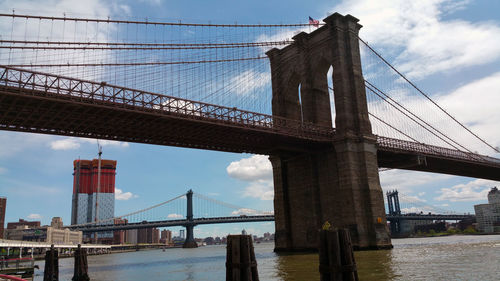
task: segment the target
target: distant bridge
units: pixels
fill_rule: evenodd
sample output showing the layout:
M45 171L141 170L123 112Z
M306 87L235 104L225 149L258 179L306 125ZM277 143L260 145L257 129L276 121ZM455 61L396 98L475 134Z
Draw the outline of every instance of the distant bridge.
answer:
M190 190L185 194L165 202L172 204L175 200L186 197L186 210L187 214L185 219L155 220L144 220L136 222L123 222L126 217L132 216L128 215L117 217L122 222L112 223L113 219L94 223L67 226L67 228L74 230L79 230L88 233L116 231L135 229L170 227L180 226L186 227L188 234L186 240L189 244L194 241L193 228L198 225L236 223L260 222L275 221L275 216L271 214L250 214L251 213L265 213L265 212L239 207L203 196L195 193ZM410 213L406 214L402 213L400 209L398 191L388 192L388 202L389 212L386 216L387 220L391 222L391 227L397 227L402 220L462 220L476 217L474 215L464 214L435 214L431 213L423 214ZM243 210L249 214L245 214L230 216L207 217L193 218L193 211L197 206L193 206L193 195L211 204L207 209L213 209L217 206L228 207L239 211ZM151 212L157 206L163 206L159 204L151 207L131 214L135 215ZM200 203L203 205L208 203Z
M274 215L248 215L250 216L228 217L204 218L197 218L190 221L186 219L178 220L149 221L136 223L132 223L109 225L97 225L75 226L69 226L67 227L73 230L79 230L85 232L100 232L124 230L134 229L167 227L195 225L233 223L259 222L274 221ZM405 220L462 220L470 218L475 218L475 215L454 215L432 214L411 214L391 215L387 214L387 220L392 222L393 221L404 219Z
M194 226L197 225L211 224L232 223L259 222L274 221L274 215L248 215L250 216L225 217L203 218L198 218L191 220L184 219L176 220L151 221L132 223L109 225L99 225L69 226L67 227L73 230L80 230L84 232L100 232L135 229L168 227L181 226L186 227L190 225Z

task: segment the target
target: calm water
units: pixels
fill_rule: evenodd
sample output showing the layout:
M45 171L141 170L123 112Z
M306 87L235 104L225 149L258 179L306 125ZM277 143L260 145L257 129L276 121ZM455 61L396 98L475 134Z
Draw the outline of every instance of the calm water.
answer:
M426 238L393 239L394 250L382 251L367 251L355 253L360 280L500 280L500 235L491 236L457 236ZM197 249L168 249L164 252L160 250L132 252L88 257L90 280L107 281L119 281L193 280L225 280L225 245L201 247ZM318 267L318 258L317 254L291 255L277 255L272 251L275 244L264 243L255 245L260 280L319 280ZM60 280L71 280L73 272L73 259L62 259L60 263ZM43 262L37 262L42 270L36 272L35 280L43 280Z

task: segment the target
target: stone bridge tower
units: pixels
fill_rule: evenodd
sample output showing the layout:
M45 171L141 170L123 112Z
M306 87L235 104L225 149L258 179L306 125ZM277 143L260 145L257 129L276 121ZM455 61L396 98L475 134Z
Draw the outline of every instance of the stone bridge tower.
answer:
M331 127L332 121L327 75L329 68L333 67L333 78L336 134L329 149L322 151L293 152L289 151L273 151L270 156L273 169L275 196L274 202L276 231L276 251L297 251L317 249L318 232L324 222L329 221L333 226L349 228L356 249L376 249L392 247L387 229L382 189L380 185L378 172L376 138L372 133L367 107L367 102L361 66L358 33L361 26L356 18L350 15L344 16L336 13L324 19L326 24L310 34L303 32L296 35L292 44L282 49L273 49L267 52L271 64L273 97L272 102L273 115Z

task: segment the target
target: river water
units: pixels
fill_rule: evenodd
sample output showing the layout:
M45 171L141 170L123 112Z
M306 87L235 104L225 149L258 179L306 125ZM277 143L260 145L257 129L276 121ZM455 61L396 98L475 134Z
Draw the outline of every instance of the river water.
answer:
M423 238L393 239L394 250L354 252L360 280L500 280L500 235L486 235L482 236L455 236ZM138 281L189 280L225 280L225 262L226 250L225 245L200 247L196 249L174 249L131 252L88 257L90 280L101 281ZM317 254L279 255L273 253L274 243L254 244L260 280L319 280ZM73 258L60 260L60 280L71 280L73 273ZM36 270L35 280L43 280L43 261L37 262L41 270Z

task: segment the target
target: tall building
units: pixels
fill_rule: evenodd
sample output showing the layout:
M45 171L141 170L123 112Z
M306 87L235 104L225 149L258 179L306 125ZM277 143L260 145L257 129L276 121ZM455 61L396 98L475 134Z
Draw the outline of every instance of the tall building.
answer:
M127 241L127 231L125 230L118 230L113 232L113 244L125 244ZM126 219L114 219L114 224L117 225L124 224L128 223L128 220Z
M71 224L80 224L94 222L96 217L96 204L98 209L97 218L99 220L109 219L114 217L114 212L115 174L117 161L113 160L101 160L100 182L98 178L99 172L98 158L91 160L76 160L73 162L74 168L74 173L72 209ZM99 237L113 238L113 232L100 234Z
M156 228L144 228L142 229L138 229L137 234L137 243L149 243L147 244L155 243L159 243L159 230Z
M168 245L172 244L172 232L169 230L162 230L161 232L161 236L160 243L163 243Z
M4 224L5 220L6 204L7 198L5 197L0 197L0 239L3 239L4 237Z
M62 229L63 227L63 222L61 217L53 217L51 223L51 227L58 229Z
M483 204L475 205L474 207L479 231L488 233L495 232L500 232L500 191L497 187L493 187L488 194L488 204Z
M158 244L160 240L160 233L159 229L155 228L153 228L152 231L152 243Z
M131 230L126 230L126 239L125 243L132 244L137 244L138 242L138 229L129 229Z

